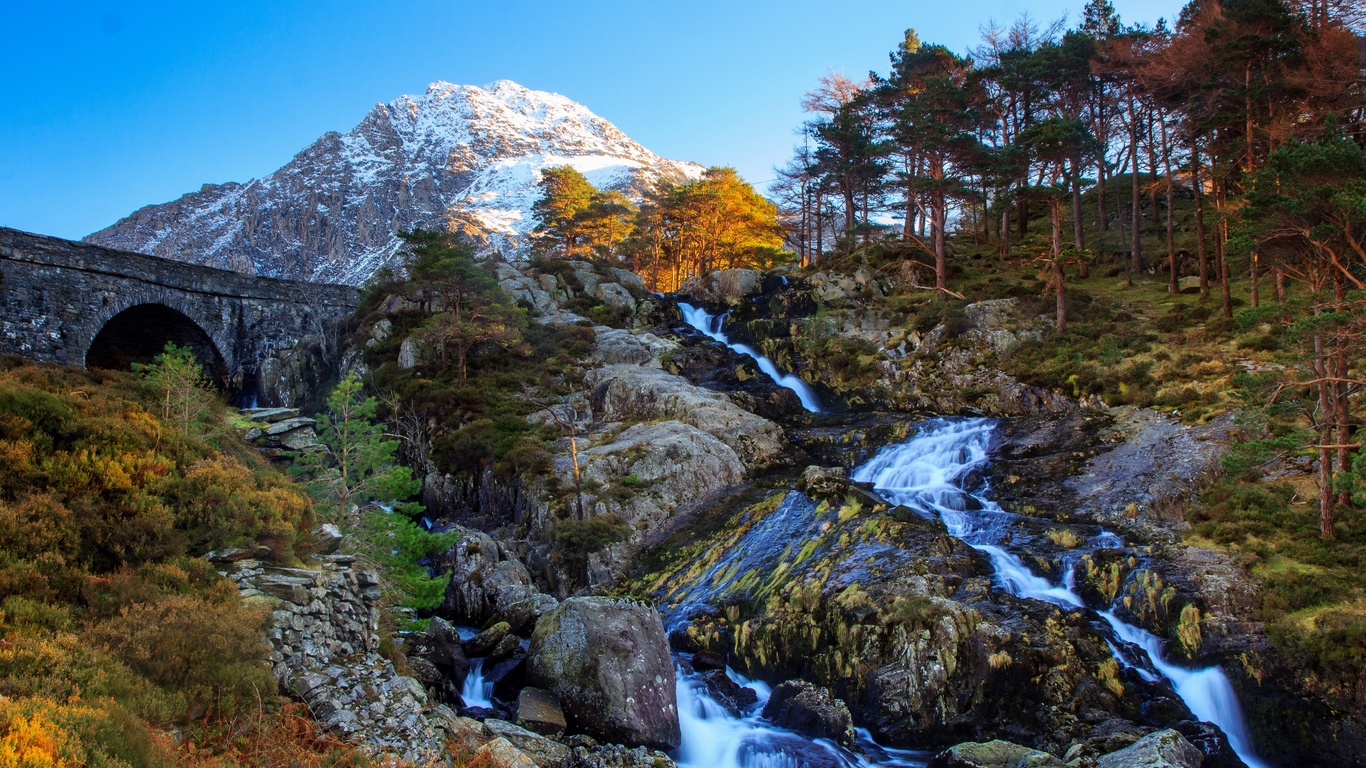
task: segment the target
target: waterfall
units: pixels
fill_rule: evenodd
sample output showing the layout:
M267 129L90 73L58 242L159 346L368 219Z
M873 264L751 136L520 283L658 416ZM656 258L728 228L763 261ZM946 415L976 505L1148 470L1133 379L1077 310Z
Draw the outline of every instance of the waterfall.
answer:
M462 688L461 697L466 707L492 708L493 704L491 700L494 684L490 682L485 682L483 667L486 658L471 659L471 665Z
M778 385L794 392L800 400L804 408L809 412L820 413L822 409L814 390L795 374L781 372L773 362L749 345L730 341L721 329L726 315L713 316L703 309L683 302L678 302L685 321L692 327L710 338L719 342L736 352L747 356L755 360L761 371Z
M1234 750L1250 768L1269 768L1255 754L1236 694L1222 669L1218 665L1194 670L1188 669L1166 662L1162 656L1162 640L1151 633L1122 621L1109 610L1099 613L1113 629L1117 637L1142 649L1151 665L1164 677L1171 681L1177 693L1196 717L1202 720L1215 723L1223 730Z
M1014 595L1047 601L1069 610L1084 607L1073 587L1070 571L1063 585L1055 585L1031 572L1021 559L1001 546L1011 516L988 498L984 487L976 491L963 487L965 479L986 464L988 442L995 423L987 419L937 419L926 422L919 434L902 443L884 448L852 474L855 481L868 482L890 503L908 506L921 514L940 517L951 534L989 556L1001 588ZM1267 768L1256 755L1233 688L1219 665L1193 670L1166 662L1162 655L1162 641L1151 633L1126 623L1108 611L1100 613L1118 640L1142 648L1153 669L1171 682L1176 692L1196 717L1215 724L1227 735L1231 747L1250 768ZM1119 539L1107 531L1099 537L1105 546L1113 546ZM1130 667L1137 666L1112 645L1116 658Z

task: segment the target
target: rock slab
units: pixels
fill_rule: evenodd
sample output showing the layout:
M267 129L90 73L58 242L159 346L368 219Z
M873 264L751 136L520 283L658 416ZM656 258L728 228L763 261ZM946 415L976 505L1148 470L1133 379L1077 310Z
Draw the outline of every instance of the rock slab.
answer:
M1176 730L1166 729L1145 736L1127 748L1103 756L1096 762L1096 768L1200 768L1203 761L1203 754Z

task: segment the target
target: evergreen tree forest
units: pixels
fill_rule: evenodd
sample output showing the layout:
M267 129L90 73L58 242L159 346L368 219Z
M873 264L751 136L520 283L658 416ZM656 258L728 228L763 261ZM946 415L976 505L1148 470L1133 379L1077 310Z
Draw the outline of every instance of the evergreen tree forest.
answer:
M1334 537L1334 502L1349 503L1355 443L1351 399L1361 384L1352 374L1358 360L1366 255L1360 233L1366 225L1366 140L1359 30L1363 17L1354 5L1273 0L1193 0L1172 24L1126 25L1108 0L1090 0L1078 24L1042 24L1026 16L1007 26L988 24L976 49L959 53L923 40L911 29L890 56L890 69L858 80L832 70L802 102L812 117L773 191L782 208L787 243L803 264L821 265L874 246L896 253L891 267L942 298L957 297L951 278L955 254L990 252L1001 264L1034 264L1052 299L1057 333L1069 329L1067 288L1094 271L1165 278L1170 294L1182 289L1182 278L1225 317L1245 328L1269 321L1287 329L1304 349L1298 370L1244 377L1246 404L1285 413L1292 395L1300 395L1298 428L1318 456L1322 537Z

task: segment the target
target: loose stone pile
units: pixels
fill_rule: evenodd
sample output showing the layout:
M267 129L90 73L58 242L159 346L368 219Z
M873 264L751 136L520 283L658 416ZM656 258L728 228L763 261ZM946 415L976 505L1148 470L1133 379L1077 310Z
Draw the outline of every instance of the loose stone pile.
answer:
M232 560L235 556L250 554L242 550L218 554L215 558L226 576L234 581L247 601L264 603L273 610L273 627L268 631L275 674L283 687L302 698L322 724L354 739L365 751L377 757L421 764L444 761L446 753L443 720L428 713L428 695L419 681L399 674L390 660L378 654L378 613L376 602L380 592L376 573L351 568L354 558L348 555L324 555L319 570L274 567L248 557Z
M297 408L248 408L241 412L255 424L245 433L245 438L259 447L268 455L274 458L281 457L284 450L306 450L319 443L315 428L316 419L301 417Z

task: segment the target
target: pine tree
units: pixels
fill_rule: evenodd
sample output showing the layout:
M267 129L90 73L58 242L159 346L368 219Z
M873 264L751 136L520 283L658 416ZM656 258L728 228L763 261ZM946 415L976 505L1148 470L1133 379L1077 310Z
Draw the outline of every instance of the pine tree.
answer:
M364 396L362 382L353 372L340 382L327 398L326 411L317 417L317 430L322 449L305 452L290 469L294 474L306 477L308 490L327 515L336 519L371 501L401 501L411 498L420 490L421 483L412 476L411 470L396 463L397 440L389 439L375 419L378 401Z
M476 303L484 296L497 289L497 281L489 270L477 261L474 246L459 240L453 234L424 230L414 230L399 234L408 244L407 270L411 297L430 311L452 311L459 314L467 304Z
M168 342L163 352L157 356L151 364L133 364L133 370L141 374L161 395L163 420L175 425L182 433L197 437L204 436L215 399L211 384L191 349Z
M587 254L587 247L583 241L582 221L581 216L593 202L598 190L578 171L568 164L543 169L539 186L542 194L531 210L540 222L530 234L537 250L548 255L558 255L568 258Z
M888 79L880 82L872 94L884 115L890 142L905 160L899 179L905 193L906 238L919 242L934 261L935 287L943 296L947 291L947 230L950 206L974 194L967 177L981 154L976 132L981 118L977 111L976 85L969 60L959 57L941 45L922 45L913 30L908 30L902 46L892 54L892 73ZM929 243L917 236L910 224L918 212L929 221Z

